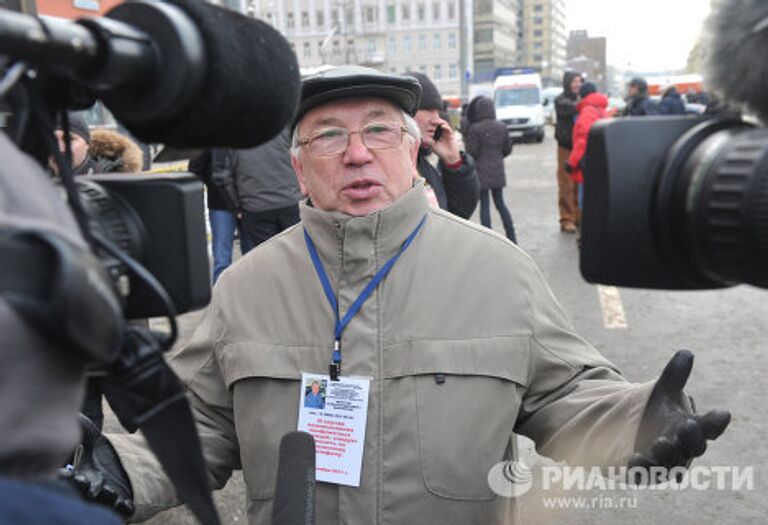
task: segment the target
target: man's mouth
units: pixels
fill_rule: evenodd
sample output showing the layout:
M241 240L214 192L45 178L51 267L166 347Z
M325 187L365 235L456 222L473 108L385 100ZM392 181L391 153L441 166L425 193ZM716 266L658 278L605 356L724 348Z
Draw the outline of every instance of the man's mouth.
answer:
M378 182L368 179L362 179L353 182L347 185L342 189L342 193L349 198L357 200L360 199L367 199L377 195L381 188L381 186Z

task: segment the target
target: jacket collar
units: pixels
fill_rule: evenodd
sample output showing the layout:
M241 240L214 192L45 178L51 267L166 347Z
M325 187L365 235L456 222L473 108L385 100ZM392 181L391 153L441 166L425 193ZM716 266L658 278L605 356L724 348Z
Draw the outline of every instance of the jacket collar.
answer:
M418 225L430 208L424 192L423 181L417 181L408 192L388 207L364 216L357 217L334 211L330 212L314 208L305 201L300 204L301 223L311 237L315 245L326 270L329 274L338 272L341 267L345 272L357 271L361 266L365 275L373 275L381 265L398 251L405 240Z

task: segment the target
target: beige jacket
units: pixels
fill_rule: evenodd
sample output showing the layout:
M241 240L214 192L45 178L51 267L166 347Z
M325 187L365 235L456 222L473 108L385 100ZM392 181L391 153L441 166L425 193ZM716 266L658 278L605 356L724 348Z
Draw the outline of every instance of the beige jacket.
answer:
M211 306L189 345L171 360L190 390L211 476L216 486L223 486L233 470L242 468L247 487L250 524L269 524L280 438L297 426L300 372L327 373L335 320L305 246L302 225L311 235L337 294L342 316L377 270L397 249L426 213L427 219L420 233L343 333L344 374L372 377L360 488L317 484L317 524L512 523L515 500L496 497L486 482L489 468L508 457L513 430L534 439L541 454L581 464L624 465L630 455L637 428L651 385L633 385L575 332L532 260L514 245L489 230L427 205L421 183L387 209L361 218L326 212L302 204L301 223L258 247L224 273L215 288ZM174 504L173 490L141 442L131 436L111 436L131 477L140 517ZM435 374L446 374L445 383L437 383Z

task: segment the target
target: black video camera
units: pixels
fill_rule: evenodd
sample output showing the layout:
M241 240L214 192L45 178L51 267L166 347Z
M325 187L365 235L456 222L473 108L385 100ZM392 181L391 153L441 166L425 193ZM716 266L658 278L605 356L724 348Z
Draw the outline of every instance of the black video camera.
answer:
M724 0L714 3L703 32L702 44L706 58L707 85L723 103L711 117L642 117L597 122L590 131L586 156L580 265L583 276L589 282L657 289L716 289L742 283L768 288L768 130L741 119L740 110L768 124L768 63L763 58L768 47L768 3L763 0Z
M641 117L598 122L590 132L586 157L583 224L580 261L582 273L586 281L623 286L662 289L711 289L746 283L768 288L768 130L755 127L737 119L709 119L698 117Z

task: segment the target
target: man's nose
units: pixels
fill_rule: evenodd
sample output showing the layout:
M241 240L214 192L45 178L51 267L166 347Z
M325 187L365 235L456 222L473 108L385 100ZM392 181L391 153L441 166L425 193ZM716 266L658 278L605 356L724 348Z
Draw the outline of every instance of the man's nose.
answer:
M365 146L359 133L354 133L349 135L349 144L343 155L343 162L346 164L359 164L369 162L372 158L372 152Z

